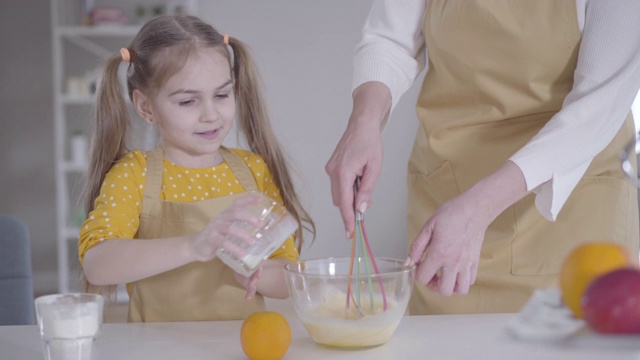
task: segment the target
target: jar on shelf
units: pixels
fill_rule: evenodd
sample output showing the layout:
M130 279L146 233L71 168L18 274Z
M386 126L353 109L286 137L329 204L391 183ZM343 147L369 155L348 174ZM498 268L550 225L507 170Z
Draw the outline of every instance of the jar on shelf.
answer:
M85 166L88 162L87 153L88 155L88 141L86 135L80 132L75 132L71 137L70 143L71 157L71 162L75 165L80 167Z

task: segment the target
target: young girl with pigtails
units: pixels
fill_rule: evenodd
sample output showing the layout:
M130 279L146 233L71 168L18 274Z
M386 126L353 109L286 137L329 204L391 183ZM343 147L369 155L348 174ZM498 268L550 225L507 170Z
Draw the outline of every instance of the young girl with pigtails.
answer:
M86 193L87 218L82 226L79 238L79 254L88 291L112 291L115 285L125 283L130 298L128 320L134 322L219 320L243 319L252 312L264 309L264 297L284 298L288 296L283 273L284 264L298 260L305 227L315 236L315 225L298 199L284 156L272 131L258 81L258 74L247 48L241 41L223 34L195 16L159 16L145 24L129 46L107 60L98 93ZM252 190L263 193L284 205L300 224L298 231L263 263L260 270L248 278L234 272L215 257L217 249L229 247L224 238L230 234L250 242L255 240L233 222L239 221L260 224L261 220L250 214L245 207L260 200L255 196L238 196ZM126 78L128 95L138 115L159 133L159 145L150 151L130 150L127 144L131 122L129 111L118 76L118 68L123 61L129 63ZM222 144L236 119L239 132L244 135L250 151L226 148Z

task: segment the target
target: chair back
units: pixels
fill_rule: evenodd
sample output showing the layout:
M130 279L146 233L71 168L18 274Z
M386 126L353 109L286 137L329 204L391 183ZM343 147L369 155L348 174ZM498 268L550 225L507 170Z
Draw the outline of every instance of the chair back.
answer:
M20 220L12 216L0 215L0 325L30 325L35 324L34 307L34 295L32 281L31 252L29 232L25 224Z

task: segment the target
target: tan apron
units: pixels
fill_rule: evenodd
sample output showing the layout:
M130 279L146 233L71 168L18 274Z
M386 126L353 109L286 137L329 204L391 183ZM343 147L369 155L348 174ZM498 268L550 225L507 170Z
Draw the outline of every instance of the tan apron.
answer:
M531 139L562 106L563 100L572 87L580 40L575 1L532 0L429 0L423 28L429 57L429 70L424 80L417 106L420 123L408 168L408 241L413 241L426 221L440 205L458 195L495 170ZM635 186L625 180L617 154L635 134L633 120L630 115L612 142L595 158L554 222L544 219L535 207L532 193L506 210L488 227L483 245L476 282L466 296L441 297L428 291L425 286L417 284L410 305L410 314L501 312L517 312L535 289L557 286L557 274L564 258L578 243L594 240L612 240L626 244L636 252L638 248L638 213Z
M244 301L245 290L234 278L233 271L216 258L207 262L194 262L172 270L132 283L127 286L130 298L128 321L133 322L227 320L243 319L252 312L264 309L264 298L258 294L250 301ZM160 199L163 173L163 151L158 146L147 154L147 182L142 204L142 209L137 241L148 239L193 234L202 230L212 217L223 211L235 199L236 195L220 197L191 203L179 203L164 201ZM225 148L221 148L222 157L246 191L258 190L252 174L244 162L234 153Z

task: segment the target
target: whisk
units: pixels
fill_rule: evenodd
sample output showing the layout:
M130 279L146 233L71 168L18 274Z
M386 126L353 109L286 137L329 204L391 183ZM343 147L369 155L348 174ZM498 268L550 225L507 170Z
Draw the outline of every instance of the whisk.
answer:
M367 235L364 224L364 214L356 209L354 201L355 221L355 236L352 242L351 254L349 272L349 280L347 289L346 304L346 315L351 305L355 306L357 317L361 318L367 314L375 314L373 282L371 277L372 272L376 275L380 275ZM366 297L364 300L365 304L362 304L361 287L361 275L365 276L368 293L370 311L366 312ZM383 311L387 311L387 300L383 282L380 276L375 276L378 280L383 303ZM356 177L354 184L354 199L360 186L361 177ZM352 282L354 289L352 290Z

